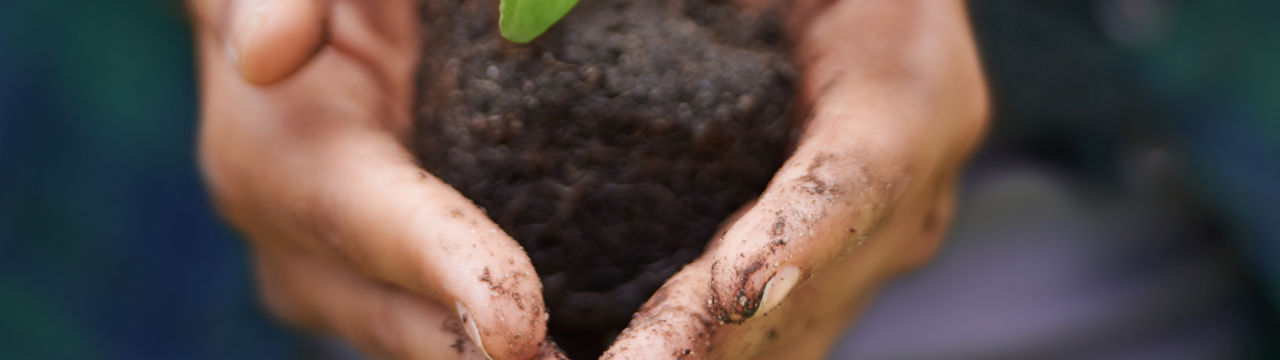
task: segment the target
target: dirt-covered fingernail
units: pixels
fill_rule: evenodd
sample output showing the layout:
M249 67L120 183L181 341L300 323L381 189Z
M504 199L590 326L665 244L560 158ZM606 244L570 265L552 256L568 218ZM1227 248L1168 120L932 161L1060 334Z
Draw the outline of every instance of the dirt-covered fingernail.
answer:
M486 358L492 360L492 358L488 353L484 346L476 324L473 317L471 317L465 307L459 302L455 302L455 305L459 318L463 324L464 330L475 345Z
M788 265L778 270L772 278L765 285L759 307L754 315L761 315L765 314L781 303L798 281L800 276L800 270L795 266Z

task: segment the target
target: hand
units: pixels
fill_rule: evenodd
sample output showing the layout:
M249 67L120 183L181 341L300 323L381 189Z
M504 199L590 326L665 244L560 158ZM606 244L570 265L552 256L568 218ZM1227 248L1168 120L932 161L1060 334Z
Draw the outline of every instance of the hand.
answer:
M701 358L720 359L820 359L844 328L882 283L899 273L927 262L938 247L950 217L958 169L977 143L985 126L988 108L984 82L962 2L922 0L878 1L799 1L790 16L801 75L798 98L811 112L794 152L756 202L747 206L712 240L703 255L669 279L640 310L603 359Z
M254 254L260 289L270 310L289 322L338 334L364 350L383 357L410 359L468 358L523 359L555 353L544 344L546 317L539 279L524 251L470 202L440 180L420 169L405 147L412 125L413 82L421 45L415 0L190 0L195 20L202 95L200 158L209 187L222 214L248 238Z

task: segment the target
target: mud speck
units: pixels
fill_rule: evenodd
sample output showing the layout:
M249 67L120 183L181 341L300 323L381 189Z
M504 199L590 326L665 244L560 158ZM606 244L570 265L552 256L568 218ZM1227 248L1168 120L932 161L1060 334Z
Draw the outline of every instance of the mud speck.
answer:
M458 353L462 353L470 348L470 341L466 334L464 333L461 322L455 318L449 317L444 320L441 325L441 329L451 334L455 337L455 341L448 346Z
M490 289L494 289L498 288L497 284L493 281L489 267L485 267L482 272L482 273L479 277L480 281L488 285Z
M799 185L800 189L810 194L817 195L821 195L826 193L827 189L826 183L812 174L807 174L799 178Z
M806 173L797 180L797 188L802 191L812 195L817 195L836 194L840 192L840 188L835 185L830 185L825 181L818 174L829 161L835 158L835 155L828 153L821 153L814 157L806 169Z
M778 215L778 216L772 227L770 231L770 235L777 236L782 236L786 228L786 220L784 216Z

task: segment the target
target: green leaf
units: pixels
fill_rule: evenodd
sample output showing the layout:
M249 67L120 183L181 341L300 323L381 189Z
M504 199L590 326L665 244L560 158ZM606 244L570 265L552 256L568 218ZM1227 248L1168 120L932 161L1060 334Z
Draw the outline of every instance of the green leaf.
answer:
M527 43L543 33L564 16L577 4L578 0L501 0L499 9L500 13L499 25L502 36L513 42L520 43Z

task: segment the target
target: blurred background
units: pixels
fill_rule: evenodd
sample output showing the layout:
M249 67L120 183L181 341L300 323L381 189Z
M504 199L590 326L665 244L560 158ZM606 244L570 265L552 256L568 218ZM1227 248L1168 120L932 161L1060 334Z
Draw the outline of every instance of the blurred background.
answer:
M1265 0L1210 1L1142 0L971 0L970 7L995 99L995 122L985 146L969 168L953 233L934 263L887 287L832 353L836 359L1255 359L1280 358L1277 311L1280 301L1280 103L1280 2ZM4 0L0 10L0 359L176 359L315 358L332 350L329 343L275 325L258 305L244 243L216 217L203 190L193 151L197 108L190 35L180 0Z

